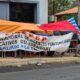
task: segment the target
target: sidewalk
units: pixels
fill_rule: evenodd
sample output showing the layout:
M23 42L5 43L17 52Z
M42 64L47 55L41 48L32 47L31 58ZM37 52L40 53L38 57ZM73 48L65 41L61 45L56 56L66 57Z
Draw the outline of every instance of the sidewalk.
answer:
M53 57L51 58L22 58L24 59L16 58L0 58L0 66L18 66L31 64L44 63L62 63L63 64L67 62L67 63L74 62L78 62L79 64L80 60L80 57L55 57L57 58Z

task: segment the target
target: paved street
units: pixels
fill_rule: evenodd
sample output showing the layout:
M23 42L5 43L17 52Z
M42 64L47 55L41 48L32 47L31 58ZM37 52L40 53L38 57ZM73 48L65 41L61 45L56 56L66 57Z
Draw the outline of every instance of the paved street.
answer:
M59 65L54 66L56 65L44 65L48 67L44 67L43 65L43 68L38 68L40 69L36 68L38 69L32 69L34 68L27 70L26 68L22 68L25 69L20 71L10 72L0 73L0 80L80 80L80 64L70 64L64 65L66 64L61 65L61 63L59 67ZM1 68L0 70L1 72Z

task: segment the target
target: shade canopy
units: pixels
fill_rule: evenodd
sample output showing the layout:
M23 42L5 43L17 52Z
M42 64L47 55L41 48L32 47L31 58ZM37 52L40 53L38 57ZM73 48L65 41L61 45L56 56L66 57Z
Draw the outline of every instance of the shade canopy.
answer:
M67 20L63 20L65 21L62 21L54 23L47 24L43 24L39 26L40 29L47 30L60 31L79 31Z
M78 6L73 8L60 12L55 14L56 16L63 15L67 14L78 13Z
M40 32L44 32L44 30L40 29L37 24L28 23L16 22L4 20L0 20L0 32L20 32L27 31Z

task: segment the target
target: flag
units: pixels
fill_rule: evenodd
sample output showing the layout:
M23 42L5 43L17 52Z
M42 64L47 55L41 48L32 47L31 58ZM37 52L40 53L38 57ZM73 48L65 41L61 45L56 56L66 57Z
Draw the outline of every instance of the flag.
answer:
M79 31L80 31L80 29L77 24L73 16L72 18L68 19L69 22Z

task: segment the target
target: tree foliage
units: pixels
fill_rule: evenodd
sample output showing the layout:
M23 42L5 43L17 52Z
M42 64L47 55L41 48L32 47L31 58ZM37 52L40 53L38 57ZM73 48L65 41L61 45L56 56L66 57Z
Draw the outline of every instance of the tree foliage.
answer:
M48 1L49 5L49 15L62 11L73 7L77 5L77 0L48 0L49 2Z

